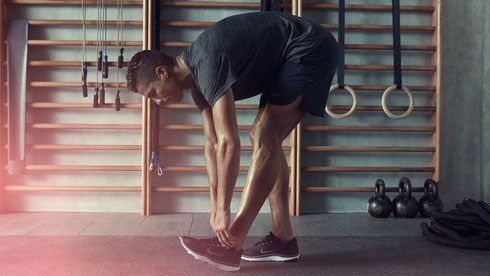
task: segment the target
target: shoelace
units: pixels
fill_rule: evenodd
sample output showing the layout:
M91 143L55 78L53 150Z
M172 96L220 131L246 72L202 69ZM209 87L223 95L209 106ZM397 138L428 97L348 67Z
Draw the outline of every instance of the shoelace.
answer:
M221 243L218 238L219 237L214 237L212 238L203 240L203 243L204 241L206 245L216 246L223 247Z
M269 244L273 243L272 242L272 237L271 235L267 235L263 240L256 243L255 242L255 246L259 246Z

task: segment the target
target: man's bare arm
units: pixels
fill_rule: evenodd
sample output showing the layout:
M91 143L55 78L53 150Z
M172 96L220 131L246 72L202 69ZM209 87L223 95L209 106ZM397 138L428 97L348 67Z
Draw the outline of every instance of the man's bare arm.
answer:
M217 171L216 155L217 145L217 140L211 108L207 108L202 111L202 116L204 132L205 140L205 148L204 153L205 159L206 169L208 176L208 181L210 189L210 224L214 232L214 220L216 215L217 205L218 180Z
M218 179L217 206L215 221L215 233L223 244L227 246L231 246L234 239L229 232L230 218L231 220L230 207L231 201L239 170L240 156L240 142L236 117L235 103L232 90L230 87L225 94L217 101L212 109L212 115L218 144L216 154L217 173Z

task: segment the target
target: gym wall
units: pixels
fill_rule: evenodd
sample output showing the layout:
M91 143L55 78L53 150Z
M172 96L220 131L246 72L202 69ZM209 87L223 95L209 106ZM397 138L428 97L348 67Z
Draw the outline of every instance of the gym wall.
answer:
M82 20L81 1L76 1L75 5L48 5L13 3L8 4L8 19L20 18L29 20L29 37L27 83L26 134L26 170L22 176L9 176L4 172L6 181L1 184L7 191L4 198L6 211L73 211L92 212L96 211L139 212L141 195L138 191L141 184L141 96L132 93L123 88L121 94L122 109L118 112L114 111L115 87L106 88L106 106L92 109L94 85L90 85L87 99L82 97L81 80L81 65L67 65L62 62L82 61L82 24L71 25L66 23L58 24L55 20ZM141 26L124 26L124 38L130 45L125 46L125 56L126 62L135 53L141 49L142 30ZM124 19L130 21L142 21L142 6L124 6ZM96 41L96 25L87 25L87 41ZM87 20L97 20L97 7L91 4L87 9ZM88 83L96 83L95 66L88 66ZM108 20L117 20L117 7L113 5L108 7ZM116 26L108 26L107 40L116 41ZM117 61L118 51L115 46L108 46L110 61ZM114 84L116 80L116 67L112 66L109 70L109 78L105 82ZM95 46L87 46L88 61L96 61ZM120 82L125 82L125 68L120 75ZM42 191L23 191L22 188L37 188ZM54 61L62 64L48 64Z
M299 202L301 213L328 212L363 212L371 192L358 192L373 188L377 178L383 178L392 191L402 176L408 176L419 192L425 179L430 177L435 170L431 161L434 148L432 144L433 126L431 119L436 109L430 108L436 89L433 85L432 50L403 51L403 65L418 67L403 72L404 85L418 87L413 93L418 108L406 119L394 120L387 117L380 108L381 96L385 87L393 84L393 71L389 69L350 69L346 71L345 83L354 86L366 86L357 93L359 105L369 108L357 111L348 119L316 118L309 116L303 120L301 136L301 182ZM177 210L208 210L208 194L192 192L176 193L153 193L153 210L166 212ZM173 7L162 9L162 20L214 21L233 14L244 12L244 9L215 9L211 11L201 8ZM393 65L393 55L392 50L370 50L352 49L346 51L346 65ZM380 30L365 30L353 28L346 32L346 44L374 44L393 45L391 28ZM346 23L358 25L392 25L391 9L376 11L350 9L346 15ZM176 172L152 179L155 187L207 185L204 176L193 172L184 174ZM336 36L338 9L306 8L307 4L318 3L335 4L339 1L304 1L303 17L325 24L330 24L329 28ZM202 144L201 132L164 130L160 134L160 144ZM201 121L196 111L164 109L160 118L167 124L195 124ZM202 164L202 152L182 152L178 155L162 152L162 162L169 166L195 165ZM402 30L402 45L415 45L421 48L432 44L434 30ZM192 41L201 31L196 28L164 27L161 32L161 41ZM432 26L432 10L402 12L402 26ZM419 151L405 152L357 151L352 147L398 147L425 148ZM334 93L328 101L331 106L351 106L352 100L349 94L340 91ZM238 111L239 125L251 125L256 111L242 110ZM409 100L402 92L390 95L389 105L406 106ZM359 131L366 127L395 128L416 127L416 131ZM391 5L391 1L347 1L347 4L376 5ZM402 1L402 5L431 7L434 1ZM241 166L249 166L250 151L243 151ZM164 47L163 52L179 54L184 48ZM243 146L250 146L247 131L240 132ZM236 104L257 104L258 98L241 101ZM241 172L237 184L238 188L242 186L245 178L245 172ZM236 210L240 194L236 193L232 203L232 209ZM263 213L269 211L267 204L262 209ZM326 150L316 150L322 146L330 147ZM382 86L382 89L372 89L373 86ZM334 110L340 114L347 110ZM315 130L327 126L327 130ZM316 192L326 188L328 192ZM352 191L337 191L344 188ZM290 145L287 140L283 146Z
M30 64L28 74L28 145L40 145L35 148L28 146L27 163L33 168L21 176L7 176L4 170L1 186L64 186L79 187L90 186L117 187L116 191L58 191L24 192L11 190L4 192L5 211L84 211L141 212L141 97L122 89L121 102L128 105L116 113L111 106L96 109L90 108L94 88L89 89L89 98L82 98L79 86L62 87L45 82L80 82L81 67L41 67ZM488 39L480 40L480 51L467 51L469 43L460 37L483 36L482 17L466 15L469 21L460 20L465 10L484 17L484 0L461 1L445 0L443 4L443 63L441 93L442 104L441 149L441 192L447 207L460 200L462 195L479 198L489 183L488 171L480 168L490 165L488 143L481 143L490 139L488 127L482 130L481 125L488 126L488 89L484 107L481 100L484 92L479 85L489 79L475 73L463 82L455 83L459 76L480 66L490 75ZM389 119L380 109L376 111L357 111L347 119L320 118L307 117L303 122L301 146L337 146L432 147L431 132L309 131L316 126L359 126L402 127L411 126L430 127L433 110L416 110L408 118L400 120ZM431 167L431 152L328 152L304 151L301 155L301 167ZM312 172L302 171L300 184L305 188L329 188L346 187L373 188L376 179L383 178L389 187L395 188L401 176L408 176L419 190L425 179L431 177L431 171L411 172ZM203 145L202 130L172 129L172 126L199 125L202 121L196 108L162 108L159 122L164 126L160 134L160 146ZM300 192L301 213L324 212L363 212L371 192L325 193ZM152 197L152 212L209 212L208 194L204 192L153 192ZM81 5L38 5L8 4L8 18L59 20L81 20ZM162 5L161 10L161 21L195 21L214 22L229 15L258 10L258 6L250 8L220 8L174 7ZM161 177L152 175L152 186L157 187L206 187L207 179L204 169L180 171L169 169ZM178 54L185 48L172 46L168 42L191 42L205 29L205 27L162 26L160 34L164 53ZM29 40L82 40L81 26L30 25ZM79 61L81 57L81 46L29 46L29 60ZM160 156L162 165L167 168L205 166L201 150L161 150ZM393 70L346 70L345 84L390 86L393 82ZM346 50L346 65L393 65L392 51ZM346 16L346 24L391 25L391 11L348 10ZM392 44L391 30L376 31L348 30L346 34L346 44ZM402 51L402 66L432 67L432 53L428 51ZM404 85L430 87L434 70L403 70ZM135 43L125 47L126 62L141 46L142 26L124 26L124 39ZM337 9L303 9L303 16L325 24L337 24ZM402 26L432 26L432 12L402 12ZM432 45L432 32L421 31L402 31L402 45ZM382 91L358 91L359 106L380 106ZM49 144L62 144L102 145L103 150L71 149L40 149ZM142 21L142 6L124 6L124 20ZM329 100L329 104L350 106L352 101L348 93L336 91ZM238 110L239 125L248 126L252 124L256 112L247 108ZM416 106L431 106L431 91L413 91ZM406 106L408 99L402 92L390 95L389 105ZM45 108L40 102L63 103L84 103L85 107ZM347 0L347 4L391 5L391 0ZM64 169L47 170L35 165L45 165L86 167L87 171ZM433 0L401 1L402 6L432 6ZM102 123L113 128L95 129L89 126L82 128L59 128L59 125L97 125ZM249 166L251 151L242 151L241 166ZM242 146L251 146L245 128L240 133ZM88 7L87 19L96 20L96 6ZM480 32L466 32L467 26L478 23L479 18ZM95 26L88 26L88 40L95 40ZM114 103L114 89L110 88L106 94L107 102ZM109 20L116 20L115 5L108 9ZM231 210L237 210L240 193L234 195ZM115 26L109 26L109 40L116 40ZM245 174L242 170L237 181L237 187L243 186ZM92 45L88 52L89 61L95 61L95 51ZM257 104L258 98L252 98L236 104ZM451 111L462 104L466 105L461 110L466 116ZM337 4L336 0L303 2ZM193 104L190 95L186 94L183 104ZM110 82L115 82L114 68L110 68ZM466 128L475 121L480 122L480 127ZM465 54L471 58L472 63L461 61ZM94 67L89 70L89 78L93 83ZM113 58L117 56L115 47L109 47ZM487 41L485 52L481 47L481 41ZM268 213L269 209L266 203L261 211ZM119 80L124 81L125 69ZM283 144L286 148L290 145L288 140ZM468 152L461 145L468 146ZM336 29L330 29L336 35Z
M482 108L483 114L483 136L482 140L483 152L482 156L483 158L483 164L482 185L484 193L484 199L490 202L490 87L490 17L490 6L487 2L483 1L484 9L484 18L485 26L483 34L484 36L484 51L483 49L484 63L483 86L484 88L482 92L483 94Z
M489 192L490 182L490 134L489 130L490 122L490 93L489 89L490 81L490 9L488 1L474 0L466 1L444 0L442 7L442 68L441 99L443 108L441 122L441 183L445 183L442 193L446 208L452 208L457 202L461 202L465 198L470 198L490 200Z

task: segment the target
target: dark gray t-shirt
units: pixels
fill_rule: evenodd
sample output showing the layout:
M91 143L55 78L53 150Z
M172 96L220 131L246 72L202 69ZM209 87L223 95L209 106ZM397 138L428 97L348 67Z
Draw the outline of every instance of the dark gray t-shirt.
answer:
M322 26L317 23L284 13L274 12L257 12L237 15L226 18L216 23L201 34L194 43L185 50L182 55L184 61L188 67L197 86L192 91L193 100L201 111L210 105L212 107L228 88L232 87L235 100L245 99L260 94L267 86L270 80L283 63L298 59L311 52L328 34Z

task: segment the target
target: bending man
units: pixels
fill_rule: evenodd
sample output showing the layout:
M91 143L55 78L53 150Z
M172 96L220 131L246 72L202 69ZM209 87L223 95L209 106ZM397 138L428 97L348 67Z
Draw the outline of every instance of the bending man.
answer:
M210 189L211 212L210 223L216 237L209 239L197 239L189 237L181 237L182 244L189 253L202 260L226 270L239 270L240 258L251 261L281 261L299 258L299 251L290 223L288 209L288 167L282 147L282 142L307 113L323 117L330 85L337 65L338 51L336 39L319 24L283 13L266 13L262 12L237 15L221 20L202 33L192 45L185 50L181 56L169 57L159 52L145 51L137 53L131 60L127 75L128 88L152 99L160 105L181 102L184 89L191 89L193 99L202 113L205 138L205 157ZM237 214L230 227L230 205L239 170L240 148L235 106L235 101L251 97L261 94L258 113L250 133L253 149L252 158ZM256 216L267 198L270 204L272 217L272 232L251 249L242 250L246 236Z

